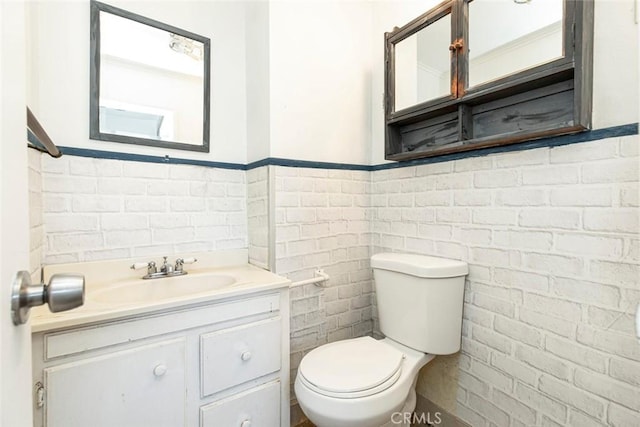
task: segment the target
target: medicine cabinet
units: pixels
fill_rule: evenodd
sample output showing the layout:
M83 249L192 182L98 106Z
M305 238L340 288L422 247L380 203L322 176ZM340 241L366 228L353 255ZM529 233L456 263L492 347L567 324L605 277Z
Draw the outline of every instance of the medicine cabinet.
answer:
M447 0L400 28L385 34L385 159L400 161L508 144L555 135L581 132L591 127L593 12L593 0Z

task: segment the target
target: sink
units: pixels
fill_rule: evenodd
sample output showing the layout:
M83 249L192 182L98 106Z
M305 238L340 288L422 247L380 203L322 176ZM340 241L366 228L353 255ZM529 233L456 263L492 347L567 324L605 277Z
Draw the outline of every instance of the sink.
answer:
M114 285L89 293L87 297L97 302L110 303L132 303L149 302L184 297L228 287L236 283L236 279L232 276L221 274L199 274L197 275L187 275L157 279L129 281Z

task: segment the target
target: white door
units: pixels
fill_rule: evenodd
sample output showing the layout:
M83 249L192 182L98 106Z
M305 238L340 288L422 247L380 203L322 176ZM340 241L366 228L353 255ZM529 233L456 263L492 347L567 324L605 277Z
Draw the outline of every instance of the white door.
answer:
M0 1L0 427L32 427L31 400L31 358L30 327L28 323L20 326L14 326L10 314L10 297L12 280L18 270L29 270L29 255L27 168L25 82L26 67L25 62L25 7L22 1Z

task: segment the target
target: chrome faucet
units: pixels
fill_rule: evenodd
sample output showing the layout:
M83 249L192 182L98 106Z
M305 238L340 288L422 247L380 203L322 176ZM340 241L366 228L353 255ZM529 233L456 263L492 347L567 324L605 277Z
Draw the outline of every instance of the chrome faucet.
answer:
M195 258L179 258L175 260L175 265L173 265L167 261L167 256L164 256L162 264L159 271L154 261L135 263L129 267L134 270L147 267L147 274L142 277L142 279L152 279L170 277L184 275L188 273L184 269L184 264L189 264L194 263L198 260Z

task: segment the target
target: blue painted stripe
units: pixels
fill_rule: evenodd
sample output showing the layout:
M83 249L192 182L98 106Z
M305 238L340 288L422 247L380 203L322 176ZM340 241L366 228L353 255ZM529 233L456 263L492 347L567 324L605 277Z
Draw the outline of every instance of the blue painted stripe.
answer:
M555 147L616 137L638 134L638 123L634 123L589 131L575 134L544 138L504 146L487 148L420 159L374 165L364 165L344 163L320 162L278 158L267 158L247 164L231 163L178 158L167 156L154 156L69 147L59 147L63 154L74 156L106 159L110 159L153 163L193 165L206 167L239 170L249 170L268 165L290 167L327 169L342 170L373 171L406 167L457 160L472 157L479 157L492 154L527 150L548 147Z
M155 156L97 150L62 146L60 149L64 155L104 159L109 159L131 161L150 163L175 164L193 165L206 167L227 169L246 170L247 166L244 164L219 162L190 159L178 158L168 156Z

